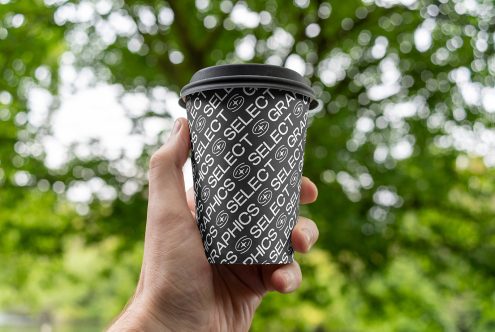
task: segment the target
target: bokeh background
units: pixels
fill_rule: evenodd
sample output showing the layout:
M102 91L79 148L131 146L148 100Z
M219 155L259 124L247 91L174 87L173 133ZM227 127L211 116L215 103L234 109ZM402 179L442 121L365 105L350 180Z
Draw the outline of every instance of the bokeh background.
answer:
M278 0L256 1L168 0L0 0L0 331L90 331L102 329L123 308L137 281L142 253L147 194L147 162L152 152L164 141L173 119L186 114L177 104L177 93L197 69L221 63L257 62L287 66L308 78L325 107L311 118L303 172L318 184L319 200L301 211L318 223L321 235L316 250L300 259L305 277L301 290L289 296L270 294L260 307L253 324L252 331L495 331L495 33L495 8L492 0L352 0L340 1ZM185 166L186 184L191 184L190 164Z

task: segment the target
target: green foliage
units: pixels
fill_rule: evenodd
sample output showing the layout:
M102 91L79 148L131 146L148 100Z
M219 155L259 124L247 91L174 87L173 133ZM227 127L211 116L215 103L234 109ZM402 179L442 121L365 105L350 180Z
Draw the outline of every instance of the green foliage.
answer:
M65 166L59 169L46 168L41 140L51 134L50 122L38 127L31 122L27 96L34 86L53 93L56 109L61 56L73 55L75 68L92 70L97 80L120 85L128 92L142 92L152 98L154 88L163 86L176 93L196 70L213 64L248 61L287 64L305 62L305 74L326 106L312 118L307 141L305 172L319 187L319 201L301 210L316 221L321 231L317 250L300 259L306 277L300 292L287 296L270 294L255 318L252 331L495 331L495 170L487 165L493 165L493 98L471 100L462 93L467 83L486 94L495 94L495 58L494 52L495 8L492 1L319 1L177 1L173 0L79 1L4 0L0 6L0 293L0 310L47 315L57 320L88 320L105 325L126 303L138 277L146 208L146 163L156 145L145 145L132 175L121 170L116 161L101 155L82 158L72 150ZM93 195L88 208L66 200L67 188L95 177L116 191L116 199L106 200ZM259 13L257 24L244 26L236 21L231 13L233 5ZM145 119L166 116L163 109L150 108L144 115L132 117L134 133L142 133ZM82 6L93 8L93 16L87 20L62 13L76 11ZM257 42L252 56L235 49L245 40ZM122 189L130 181L136 181L138 190L130 195ZM111 28L117 17L126 20L127 30ZM471 133L471 145L484 144L483 150L465 146Z

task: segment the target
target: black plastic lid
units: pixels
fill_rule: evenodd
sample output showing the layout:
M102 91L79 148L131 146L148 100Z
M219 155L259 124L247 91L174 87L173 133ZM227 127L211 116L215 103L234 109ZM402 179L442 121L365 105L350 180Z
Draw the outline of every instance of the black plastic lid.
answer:
M183 87L180 93L179 105L185 108L185 96L197 92L222 88L237 87L256 87L273 88L292 91L306 96L310 98L310 109L313 109L319 104L315 98L313 90L303 77L296 72L290 69L278 66L262 64L231 64L229 65L221 65L209 67L200 70L195 73L188 84Z

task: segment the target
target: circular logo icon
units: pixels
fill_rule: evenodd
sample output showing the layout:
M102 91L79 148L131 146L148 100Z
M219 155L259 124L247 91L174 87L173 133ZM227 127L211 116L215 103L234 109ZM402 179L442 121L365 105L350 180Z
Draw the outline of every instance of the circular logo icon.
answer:
M275 158L276 160L281 162L282 161L287 157L288 153L288 149L286 146L282 145L276 150L275 154Z
M299 176L299 175L298 171L294 171L291 176L289 181L291 186L293 186L297 183Z
M221 138L218 138L213 144L212 148L212 152L214 155L218 155L223 152L226 146L226 142Z
M277 218L276 224L276 228L280 229L281 228L286 224L287 220L287 215L283 214L281 215Z
M302 113L304 109L303 106L303 104L300 100L298 103L297 102L293 109L293 112L296 117L299 117Z
M195 125L196 131L201 132L204 127L206 120L204 116L200 116L197 120Z
M217 216L216 219L216 225L221 228L228 222L229 216L223 209Z
M257 200L259 204L263 206L267 204L271 199L273 195L273 192L268 188L264 188L258 196L258 198Z
M245 235L243 236L237 240L235 247L236 250L242 254L249 250L252 244L252 239L249 238Z
M233 173L233 177L237 180L242 180L248 176L250 172L250 166L244 163L241 163L234 169Z
M243 96L239 94L235 94L228 100L227 104L227 108L232 111L234 112L238 110L244 103L244 98Z
M262 119L261 119L255 123L252 130L253 134L254 134L257 136L261 136L265 134L268 130L269 128L269 124L266 120Z
M203 202L207 200L209 198L210 194L210 189L208 187L204 187L202 190L201 194L201 198Z

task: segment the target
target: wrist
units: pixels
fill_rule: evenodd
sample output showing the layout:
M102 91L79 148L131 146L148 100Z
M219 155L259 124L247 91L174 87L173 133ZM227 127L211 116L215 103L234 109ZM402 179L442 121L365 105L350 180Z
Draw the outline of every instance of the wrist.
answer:
M161 320L157 317L149 303L143 299L135 297L118 318L111 326L107 332L122 331L142 332L165 331L165 332L174 330L169 327Z

